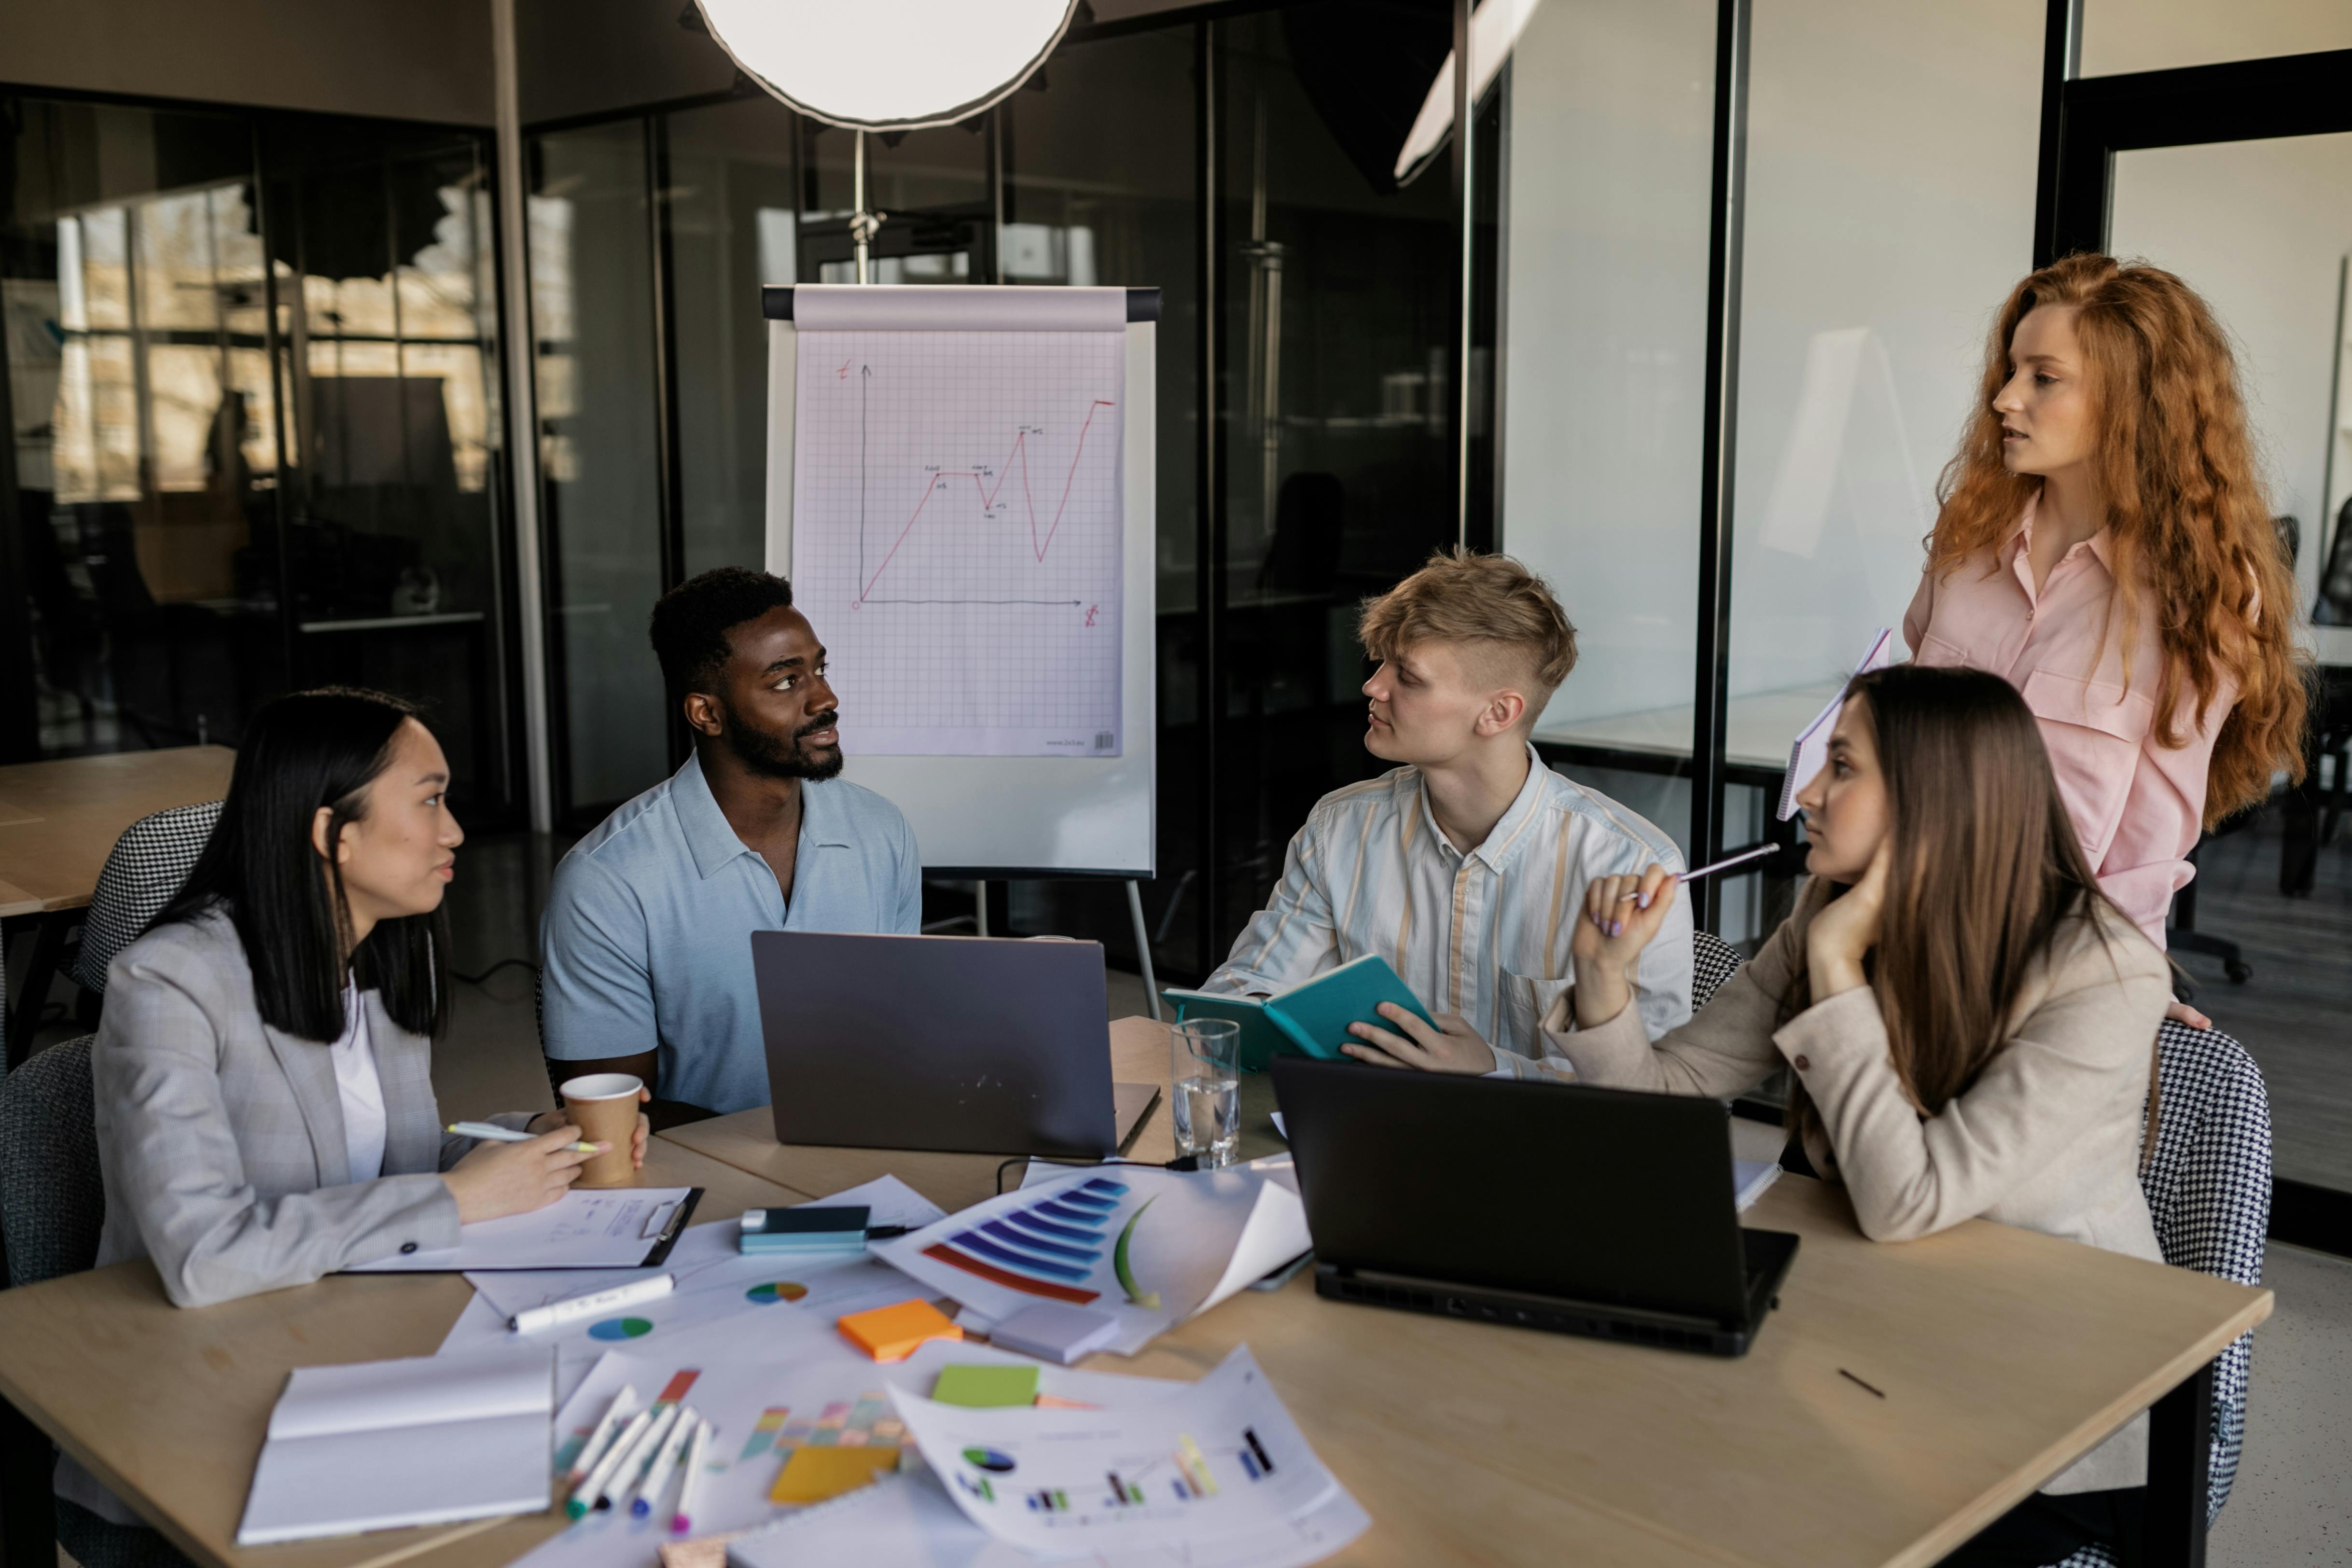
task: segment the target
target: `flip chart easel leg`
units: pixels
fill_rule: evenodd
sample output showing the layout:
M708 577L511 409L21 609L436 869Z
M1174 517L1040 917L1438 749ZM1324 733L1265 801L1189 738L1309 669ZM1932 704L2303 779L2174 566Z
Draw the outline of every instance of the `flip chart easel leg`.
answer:
M1157 989L1150 947L1150 938L1139 893L1139 883L1129 878L1126 883L1127 894L1138 954L1150 1016L1155 1022L1163 1022L1160 999Z
M973 883L976 904L976 933L978 936L985 938L991 936L988 904L987 884L983 880Z

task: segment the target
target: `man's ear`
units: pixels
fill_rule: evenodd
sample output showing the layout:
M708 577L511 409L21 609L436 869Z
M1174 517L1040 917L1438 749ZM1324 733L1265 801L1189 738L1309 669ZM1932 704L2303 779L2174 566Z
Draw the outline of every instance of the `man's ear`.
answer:
M1517 726L1528 712L1528 704L1522 694L1515 690L1507 689L1494 695L1481 711L1475 727L1476 732L1481 737L1489 737L1506 733Z
M715 737L724 733L724 723L720 706L713 696L701 693L688 693L683 700L683 713L688 727L699 734Z

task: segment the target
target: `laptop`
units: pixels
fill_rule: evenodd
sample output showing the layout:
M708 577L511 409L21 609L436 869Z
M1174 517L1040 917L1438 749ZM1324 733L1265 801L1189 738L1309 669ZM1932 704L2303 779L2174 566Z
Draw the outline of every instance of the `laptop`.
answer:
M1097 943L932 936L761 931L751 936L775 1131L779 1143L1095 1158L1120 1152L1160 1095L1157 1086L1114 1084L1111 1071L1103 948Z
M1549 1083L1499 1081L1281 1057L1271 1067L1317 1256L1317 1293L1337 1300L1730 1356L1744 1355L1771 1306L1800 1241L1794 1234L1743 1228L1738 1221L1727 1107L1713 1099Z

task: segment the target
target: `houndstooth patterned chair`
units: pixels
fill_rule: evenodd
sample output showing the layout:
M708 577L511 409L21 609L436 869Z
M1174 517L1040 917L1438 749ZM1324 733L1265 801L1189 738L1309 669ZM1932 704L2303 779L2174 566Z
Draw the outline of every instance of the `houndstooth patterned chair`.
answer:
M1691 1003L1694 1014L1703 1008L1745 961L1738 951L1715 935L1705 931L1694 931L1694 967Z
M2159 1116L2156 1145L2141 1179L2166 1262L2255 1287L2260 1284L2272 1193L2272 1141L2266 1091L2258 1067L2241 1043L2223 1032L2166 1020L2158 1031ZM2214 1363L2212 1427L2207 1521L2211 1526L2231 1493L2242 1451L2252 1343L2250 1333L2225 1349ZM2116 1557L2103 1548L2091 1546L2070 1556L2057 1568L2117 1568Z
M83 1036L38 1051L0 1082L0 1236L5 1236L9 1287L24 1286L89 1269L96 1260L104 1214L104 1198L94 1126L90 1057L94 1037ZM187 1568L187 1560L152 1529L114 1524L64 1499L47 1498L55 1453L36 1429L16 1427L0 1461L15 1470L7 1492L20 1503L41 1500L52 1502L58 1542L82 1568Z
M2242 1044L2219 1030L2200 1030L2168 1019L2158 1030L2159 1113L2157 1138L2141 1182L2166 1262L2252 1287L2260 1284L2272 1193L2272 1139L2266 1092L2259 1069ZM2208 1523L2216 1520L2231 1490L2242 1450L2252 1342L2251 1333L2231 1344L2215 1361ZM1695 933L1693 1009L1703 1008L1742 961L1735 949L1704 931ZM2072 1555L2058 1568L2117 1568L2113 1555L2095 1546Z
M83 936L71 973L75 982L102 996L109 966L116 953L137 938L184 883L218 821L224 802L216 800L167 809L143 817L123 831L103 866L84 921Z

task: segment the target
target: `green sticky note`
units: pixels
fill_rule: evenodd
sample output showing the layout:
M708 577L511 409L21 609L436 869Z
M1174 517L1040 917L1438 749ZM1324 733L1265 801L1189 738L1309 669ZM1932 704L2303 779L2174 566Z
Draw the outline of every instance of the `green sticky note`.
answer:
M970 1408L1026 1406L1034 1403L1038 1390L1039 1369L1034 1366L987 1364L950 1364L940 1371L931 1396L936 1402Z

